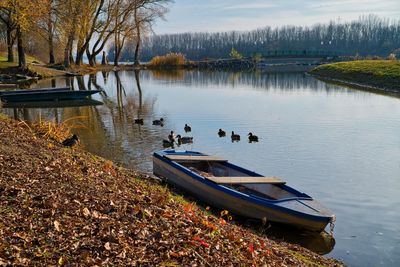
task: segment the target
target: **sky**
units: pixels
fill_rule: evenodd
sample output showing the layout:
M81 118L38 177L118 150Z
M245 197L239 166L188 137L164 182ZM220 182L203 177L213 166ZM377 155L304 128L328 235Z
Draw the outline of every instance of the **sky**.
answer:
M358 19L360 15L374 14L383 17L391 19L400 19L400 0L274 0L198 0L176 0L168 6L170 10L165 16L166 21L160 20L157 21L153 28L156 34L190 32L207 32L228 31L235 30L240 31L251 30L268 26L274 27L285 25L312 25L318 23L325 23L331 20L343 22Z

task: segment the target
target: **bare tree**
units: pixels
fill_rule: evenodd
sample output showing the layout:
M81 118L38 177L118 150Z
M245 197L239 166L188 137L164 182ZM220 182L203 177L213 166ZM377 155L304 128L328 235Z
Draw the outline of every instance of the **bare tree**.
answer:
M15 31L16 27L16 23L13 19L12 12L12 10L8 8L4 7L0 8L0 20L2 24L4 24L6 31L7 54L7 61L10 62L14 62L14 53L13 48L16 38Z
M140 49L142 38L142 32L150 28L154 22L158 18L163 18L164 14L168 11L167 7L165 5L171 2L171 0L141 0L143 1L138 1L135 7L134 12L134 22L136 26L136 38L134 56L134 65L139 67L140 63Z

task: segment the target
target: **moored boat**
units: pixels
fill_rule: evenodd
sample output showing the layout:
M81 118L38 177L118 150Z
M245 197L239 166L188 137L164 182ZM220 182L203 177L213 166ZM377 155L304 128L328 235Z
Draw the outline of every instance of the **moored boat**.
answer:
M98 90L72 90L68 87L64 87L60 88L50 88L38 89L24 90L20 90L0 91L0 97L1 101L6 102L18 102L39 101L70 100L83 99L93 94L101 92Z
M331 211L324 207L310 196L286 185L281 179L274 177L267 177L233 164L222 158L192 151L185 151L166 150L153 153L153 174L187 191L199 199L216 207L247 217L287 224L306 229L317 231L323 231L328 223L334 223L335 217Z

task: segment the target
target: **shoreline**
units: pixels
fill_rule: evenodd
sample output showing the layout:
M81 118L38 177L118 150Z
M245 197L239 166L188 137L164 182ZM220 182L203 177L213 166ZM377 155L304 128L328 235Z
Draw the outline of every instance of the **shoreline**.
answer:
M382 93L399 95L400 91L400 61L380 60L361 60L357 61L344 62L329 64L325 64L317 67L308 72L308 74L322 80L350 86L359 89Z
M177 194L158 182L135 170L130 170L117 166L110 161L79 149L64 148L59 143L60 136L50 138L46 131L47 127L38 128L6 118L0 114L0 199L0 264L54 264L99 264L104 263L122 265L136 264L175 265L197 264L202 265L259 265L268 264L272 266L292 265L303 266L342 266L341 262L323 257L302 247L280 241L274 241L264 236L261 232L240 227L234 221L230 222L226 217L216 215Z
M41 64L37 64L29 63L25 69L22 69L16 66L4 68L0 68L0 89L12 88L17 87L20 85L28 84L37 80L49 78L59 77L78 76L95 73L103 71L110 72L108 71L131 70L135 70L135 67L132 65L121 65L117 66L111 65L98 65L92 68L90 65L84 64L80 66L73 66L69 68L65 69L61 66L56 65L52 66Z
M312 76L317 79L325 82L328 83L344 86L355 89L372 92L374 93L386 95L390 95L400 97L399 91L389 89L384 87L374 86L369 84L356 82L354 81L347 80L334 78L309 72L305 74Z

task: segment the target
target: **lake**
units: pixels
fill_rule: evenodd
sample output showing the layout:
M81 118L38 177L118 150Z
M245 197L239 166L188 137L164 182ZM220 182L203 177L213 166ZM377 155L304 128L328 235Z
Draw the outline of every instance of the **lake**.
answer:
M336 258L351 266L399 266L400 260L400 98L328 84L302 73L225 72L189 71L161 72L141 71L139 75L140 91L133 72L101 73L79 77L40 81L32 87L45 87L71 85L77 90L102 88L105 92L92 98L105 104L93 103L89 106L69 107L3 108L2 112L28 121L47 120L62 122L69 118L76 117L68 121L80 138L85 149L126 166L139 169L150 174L152 170L151 154L162 148L162 142L170 131L194 137L194 144L182 146L178 149L196 150L225 157L233 162L268 176L277 176L287 181L289 185L314 197L334 212L337 217L334 233L335 247L325 256ZM233 144L229 137L219 138L217 134L219 128L241 134L242 140ZM246 136L250 131L260 138L259 143L249 143ZM164 127L152 125L151 121L162 117L166 120ZM183 129L186 122L192 127L192 133L185 134ZM134 123L135 118L144 118L144 125ZM300 243L307 243L306 238L299 236Z

